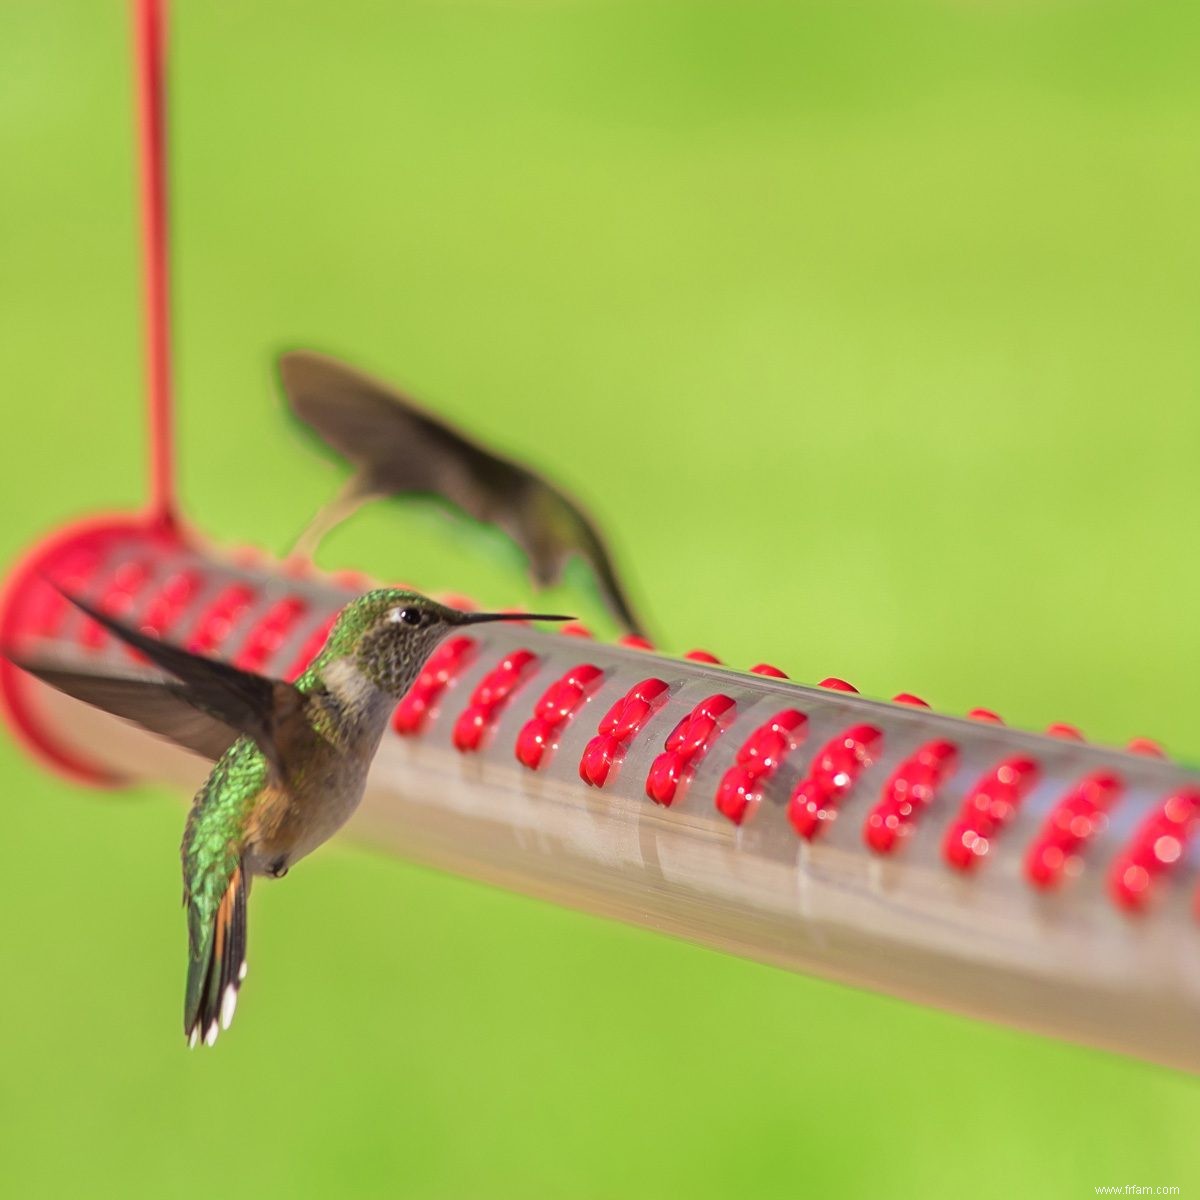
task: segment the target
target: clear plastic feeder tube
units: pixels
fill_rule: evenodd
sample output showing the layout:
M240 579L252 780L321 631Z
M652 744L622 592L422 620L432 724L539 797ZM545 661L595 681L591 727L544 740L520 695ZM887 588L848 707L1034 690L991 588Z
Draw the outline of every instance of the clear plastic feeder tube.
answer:
M1191 1070L1200 1069L1200 929L1194 895L1200 826L1200 776L1164 759L932 712L916 702L879 702L836 690L526 627L498 624L470 628L444 642L396 713L350 833L412 859L777 965ZM58 659L137 672L146 669L47 586L47 574L145 629L266 673L293 677L318 648L333 615L361 585L223 561L178 538L118 527L64 539L33 561L10 586L3 618L10 642L27 654L49 647ZM8 670L2 680L11 718L41 755L96 781L166 779L194 785L207 769L200 760Z

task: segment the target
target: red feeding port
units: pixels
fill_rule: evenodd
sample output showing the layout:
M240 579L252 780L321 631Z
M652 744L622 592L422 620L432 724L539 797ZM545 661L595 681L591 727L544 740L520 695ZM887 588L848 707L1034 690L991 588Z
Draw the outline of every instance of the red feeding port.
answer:
M199 591L203 580L200 572L193 570L173 572L158 591L154 593L139 623L143 631L162 638L170 632Z
M858 689L846 681L837 677L828 677L822 680L818 686L828 689L854 694L858 694Z
M859 724L853 726L826 743L819 752L807 775L794 789L789 802L788 817L799 837L810 840L836 818L838 806L850 791L864 769L872 762L883 738L883 731L871 724Z
M715 694L699 702L692 711L680 721L666 740L663 752L657 756L650 769L645 786L646 795L659 804L670 807L676 797L678 789L707 753L722 724L736 708L735 701L727 695Z
M927 742L897 767L885 785L883 797L870 811L863 827L864 842L876 853L889 854L898 848L913 832L918 815L931 804L940 785L949 777L957 763L958 749L953 743L941 739Z
M221 590L203 613L185 647L194 654L211 655L219 649L237 622L254 601L256 594L254 589L245 584L233 584Z
M1103 830L1107 823L1107 814L1120 797L1124 789L1123 782L1115 772L1102 771L1090 774L1069 790L1049 813L1041 829L1030 846L1025 861L1025 873L1030 882L1041 889L1050 889L1059 885L1065 877L1076 872L1081 864L1081 853L1088 841Z
M307 604L297 597L286 597L276 602L255 625L233 661L239 668L260 673L307 611Z
M525 766L535 770L543 764L547 751L571 721L603 678L603 671L591 663L583 663L572 668L546 690L535 707L534 716L520 729L515 748L516 759Z
M969 711L968 716L973 719L1000 725L1004 724L1003 719L997 714L991 710L983 708L974 708Z
M670 686L662 679L651 677L638 682L622 697L613 704L599 724L597 733L588 743L581 758L579 769L580 777L591 786L603 787L608 779L612 768L620 762L632 741L653 715L666 701Z
M655 647L651 641L643 636L635 634L626 634L618 639L618 644L625 647L648 651L654 651Z
M528 649L519 649L506 654L497 666L476 685L468 706L456 721L452 734L452 741L456 749L464 753L478 751L514 693L536 668L538 657Z
M1183 859L1189 844L1200 828L1200 790L1188 788L1174 793L1165 800L1159 809L1145 818L1126 847L1118 854L1111 867L1109 881L1110 893L1119 906L1130 911L1140 911L1148 904L1154 881L1172 871Z
M784 709L754 730L739 749L733 766L724 775L717 789L715 804L718 811L736 824L740 824L753 813L761 801L763 788L779 768L786 757L802 741L807 720L804 714L795 709Z
M1068 740L1080 742L1085 741L1084 735L1077 727L1063 722L1056 722L1049 725L1046 730L1048 735Z
M1129 741L1127 748L1131 753L1139 754L1145 756L1163 759L1167 757L1166 752L1158 742L1144 737L1138 737Z
M107 615L120 619L127 619L137 597L151 576L152 564L149 560L140 559L121 564L117 569L103 595L96 599L96 606ZM81 641L85 648L95 651L103 648L111 635L101 624L89 618L83 624ZM132 648L126 647L127 652L136 658L140 656Z
M1020 803L1036 781L1039 773L1037 763L1025 756L1015 756L1005 760L979 780L964 801L958 817L951 823L943 841L943 856L950 865L961 871L973 869L989 852L994 838L1011 819Z
M764 662L756 664L749 669L751 673L784 680L788 679L788 675L780 669L770 664Z

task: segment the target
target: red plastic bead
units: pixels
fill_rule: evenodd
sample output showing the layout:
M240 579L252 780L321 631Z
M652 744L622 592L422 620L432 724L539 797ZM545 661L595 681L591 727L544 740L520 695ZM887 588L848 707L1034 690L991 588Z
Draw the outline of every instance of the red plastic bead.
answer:
M284 676L290 682L302 675L322 649L337 620L339 613L334 611L313 631Z
M659 805L670 806L676 798L679 786L693 772L708 751L713 741L736 708L735 700L725 694L715 694L699 702L691 712L680 721L665 742L663 752L656 757L649 771L645 786L646 794Z
M597 734L590 740L584 750L579 767L580 777L591 786L604 787L613 767L619 763L634 738L650 718L666 701L670 686L662 679L651 677L639 682L613 704L599 723Z
M829 677L821 681L819 686L823 688L849 693L858 694L858 689L846 681L836 677Z
M1158 810L1150 814L1137 829L1129 843L1115 858L1110 869L1109 882L1110 893L1119 906L1132 912L1144 909L1151 895L1154 882L1184 860L1190 842L1200 829L1200 789L1186 788L1169 796Z
M883 797L871 810L864 824L863 835L866 843L875 853L888 854L897 849L913 832L918 815L932 803L939 787L949 776L957 764L958 752L955 744L944 740L933 740L922 746L899 765L885 785Z
M1000 716L991 710L983 708L973 708L968 714L969 718L996 724L1003 725L1004 721Z
M737 753L734 764L724 775L717 789L715 803L717 810L728 819L739 825L753 813L761 801L763 788L779 768L786 756L799 745L803 738L808 718L796 709L785 709L757 728L749 735Z
M624 647L648 651L653 651L655 648L652 642L648 639L640 635L632 634L627 634L622 636L618 640L618 644Z
M750 668L750 672L758 675L780 679L788 680L788 675L780 669L768 663L758 663Z
M1167 757L1166 752L1160 744L1150 739L1138 737L1131 740L1126 747L1132 753L1163 759Z
M572 668L546 690L535 707L533 717L523 726L518 735L515 750L517 760L530 769L536 769L543 764L545 754L581 708L603 677L603 671L593 664L583 663Z
M973 869L987 855L997 834L1011 819L1019 805L1036 781L1040 770L1034 760L1021 756L1006 759L984 775L967 795L958 815L947 830L943 843L943 856L950 865L962 871Z
M1081 743L1085 741L1084 735L1077 727L1065 723L1057 722L1049 725L1046 731L1048 735Z
M838 805L850 791L862 772L873 760L883 736L882 730L870 724L857 724L838 735L823 746L810 766L808 775L798 783L791 796L788 808L788 817L798 835L809 841L836 818Z
M587 639L591 639L595 636L588 627L578 622L570 622L559 627L559 631L562 635Z
M893 697L893 702L929 709L930 705L921 698L909 693L900 693Z
M459 717L452 732L452 744L462 753L478 751L512 695L536 668L538 657L528 649L518 649L507 654L494 669L484 676L475 687L467 707Z
M1120 797L1124 789L1123 781L1112 771L1098 771L1087 776L1067 792L1052 809L1030 846L1025 859L1025 874L1031 883L1042 889L1050 889L1059 885L1067 875L1075 873L1081 865L1081 852L1089 840L1104 829L1107 823L1107 814Z
M474 656L476 640L465 635L456 635L441 642L426 661L413 684L398 703L392 717L392 729L401 736L411 736L422 732L441 698L453 681L460 676Z
M151 565L146 560L122 564L114 573L111 583L95 605L107 615L118 618L124 618L131 608L138 594L151 576ZM81 635L82 645L91 650L98 650L105 644L110 635L102 625L88 618L84 624ZM126 647L132 656L138 653Z
M721 665L721 660L717 657L709 652L702 649L692 649L683 656L687 660L713 665Z
M141 631L161 638L168 633L198 593L203 580L199 571L182 571L171 575L151 599L139 624Z
M196 654L211 654L219 648L238 620L255 599L256 591L247 585L235 584L226 587L218 594L201 616L195 629L187 644L187 649Z
M234 664L247 671L261 671L277 651L307 610L307 604L297 597L285 597L272 606L252 630L234 660Z

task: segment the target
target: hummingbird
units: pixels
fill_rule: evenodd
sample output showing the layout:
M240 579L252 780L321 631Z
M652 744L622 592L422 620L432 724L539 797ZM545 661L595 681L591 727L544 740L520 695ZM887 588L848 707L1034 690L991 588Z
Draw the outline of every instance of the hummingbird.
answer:
M325 535L368 501L388 497L427 496L449 511L505 532L523 554L536 587L559 583L570 560L579 559L588 564L601 601L625 631L645 636L646 630L631 604L600 527L575 498L527 464L508 457L459 430L399 390L333 358L302 349L282 354L277 365L290 412L328 448L354 468L336 497L314 516L292 551L310 559Z
M192 802L181 846L184 905L187 911L188 959L183 1022L188 1045L212 1044L232 1020L246 971L247 899L254 877L281 878L297 862L330 838L351 816L362 798L368 772L392 711L442 637L457 627L500 620L570 620L555 614L462 612L410 591L381 587L352 600L342 609L320 652L294 683L254 674L146 635L72 595L66 598L166 673L167 679L153 680L63 668L15 657L16 664L54 687L217 760Z

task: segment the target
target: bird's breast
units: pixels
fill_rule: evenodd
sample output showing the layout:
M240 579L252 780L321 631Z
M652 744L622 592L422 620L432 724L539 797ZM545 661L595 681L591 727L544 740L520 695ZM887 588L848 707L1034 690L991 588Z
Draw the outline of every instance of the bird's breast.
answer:
M354 812L362 798L370 758L360 761L356 756L331 753L309 764L292 779L287 787L273 786L264 789L247 824L245 849L254 874L273 874L288 868L320 846L342 827Z

